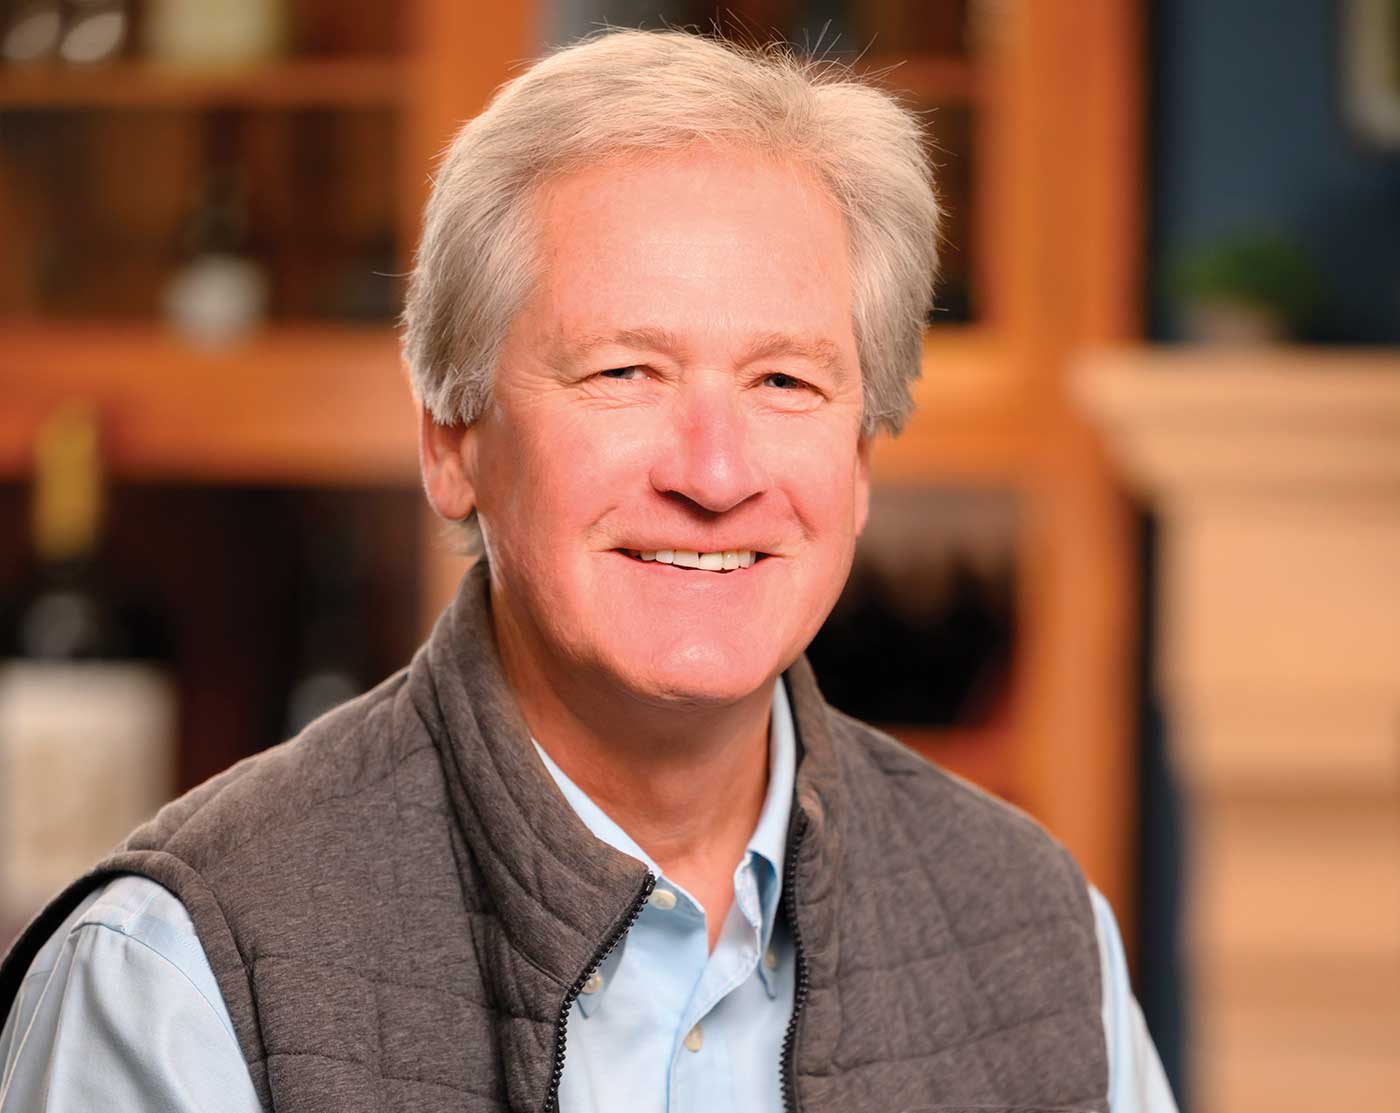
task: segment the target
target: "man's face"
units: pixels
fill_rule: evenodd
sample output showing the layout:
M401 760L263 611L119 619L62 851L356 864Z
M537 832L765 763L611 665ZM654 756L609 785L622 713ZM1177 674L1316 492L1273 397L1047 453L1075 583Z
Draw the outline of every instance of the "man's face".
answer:
M658 158L622 160L558 179L540 195L542 279L507 335L489 409L465 435L466 460L490 560L498 629L551 675L619 689L650 703L729 704L759 691L806 648L845 584L868 496L860 372L853 330L845 223L832 202L807 172L748 153L699 149ZM663 563L666 553L738 553L736 570L720 571Z

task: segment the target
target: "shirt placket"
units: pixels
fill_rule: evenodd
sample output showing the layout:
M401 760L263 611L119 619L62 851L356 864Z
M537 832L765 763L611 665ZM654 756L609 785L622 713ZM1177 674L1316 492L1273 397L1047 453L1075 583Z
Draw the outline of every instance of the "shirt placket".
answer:
M669 1113L703 1113L708 1110L737 1107L732 1059L722 1031L707 1029L707 1021L715 1006L752 976L758 963L762 939L762 917L753 867L754 854L750 851L735 873L735 901L689 1005L682 1016L673 1057L668 1105Z

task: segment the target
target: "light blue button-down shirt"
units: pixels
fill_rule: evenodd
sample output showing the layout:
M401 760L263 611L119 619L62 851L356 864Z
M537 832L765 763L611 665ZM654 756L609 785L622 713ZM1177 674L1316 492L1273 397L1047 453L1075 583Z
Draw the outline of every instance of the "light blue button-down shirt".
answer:
M793 997L791 944L776 913L796 747L785 693L779 681L770 736L770 784L758 825L735 875L735 902L714 952L706 955L706 934L698 905L664 877L659 888L677 899L654 898L571 1013L561 1098L565 1113L604 1113L650 1109L775 1113L782 1108L777 1065ZM0 1036L0 1113L90 1113L94 1110L140 1110L155 1113L258 1113L260 1108L220 993L186 910L172 894L144 878L123 877L90 896L67 918L34 960ZM1102 1015L1108 1047L1111 1113L1176 1113L1174 1103L1132 992L1116 923L1105 899L1091 889L1103 977ZM597 837L646 861L636 844L547 760L564 795Z
M779 1060L795 992L794 947L778 916L784 853L795 778L796 742L784 684L775 684L770 732L768 788L754 832L733 875L734 899L712 952L709 948L706 912L696 899L671 880L639 845L562 772L537 743L537 751L570 805L597 839L645 863L657 879L656 889L632 928L577 999L571 1011L560 1097L563 1113L624 1110L634 1113L701 1113L734 1110L778 1113L782 1106Z

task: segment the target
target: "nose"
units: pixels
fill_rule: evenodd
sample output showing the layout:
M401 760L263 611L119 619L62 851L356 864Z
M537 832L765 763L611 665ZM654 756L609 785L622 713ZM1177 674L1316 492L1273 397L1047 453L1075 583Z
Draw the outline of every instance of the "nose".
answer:
M732 509L761 492L767 485L750 419L743 408L732 383L716 375L715 380L686 384L674 402L671 443L662 449L651 470L652 488L663 494L677 497L716 515Z

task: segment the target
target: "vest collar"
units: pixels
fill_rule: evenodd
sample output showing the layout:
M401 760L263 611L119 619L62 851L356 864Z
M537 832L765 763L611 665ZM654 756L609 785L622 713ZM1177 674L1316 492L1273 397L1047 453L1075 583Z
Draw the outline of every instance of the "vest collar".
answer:
M410 670L409 695L439 750L455 817L482 877L485 898L492 903L516 950L563 986L571 985L588 966L599 946L621 928L642 888L647 867L595 838L564 799L535 753L528 730L503 675L492 624L487 563L480 559L465 575L452 605L444 612ZM825 706L805 657L785 673L798 742L798 764L789 849L800 814L806 827L797 866L804 931L814 945L835 923L833 868L839 866L839 823L844 793Z

